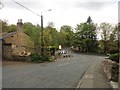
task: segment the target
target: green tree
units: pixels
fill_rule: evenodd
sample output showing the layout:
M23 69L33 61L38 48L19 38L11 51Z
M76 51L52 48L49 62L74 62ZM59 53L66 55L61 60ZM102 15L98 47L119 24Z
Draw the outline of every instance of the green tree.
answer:
M2 32L8 32L6 33L15 32L17 30L17 26L14 24L8 25L7 20L0 21L2 22Z
M110 34L111 34L113 30L113 26L108 23L104 22L100 24L100 28L99 26L101 33L102 31L101 36L103 41L103 45L104 47L103 46L104 50L104 53L108 53L108 44L107 43L110 38Z
M40 37L40 26L38 25L33 25L33 24L29 22L25 22L27 23L24 23L24 30L25 34L26 34L31 37L31 39L34 43L34 48L36 53L39 53L40 51L40 40L41 42Z
M96 32L96 25L93 23L89 23L91 22L87 23L82 23L78 24L76 28L76 32L74 38L74 46L75 44L78 48L79 46L80 51L87 52L96 52L97 50L97 42L96 35L97 37Z
M7 22L7 20L3 20L2 23L2 32L8 32L9 28L9 26Z
M87 22L89 25L92 21L91 17L89 16L87 20Z
M118 34L120 31L119 27L118 26L117 24L114 28L114 29L110 35L110 37L108 41L108 45L109 43L108 48L108 53L115 54L113 53L118 53L119 51L119 45Z
M63 38L62 41L63 39L63 43L62 44L66 46L71 46L72 45L74 33L72 27L67 25L63 25L65 26L62 26L60 30L60 34Z
M54 23L53 22L49 22L48 25L45 29L46 30L44 33L46 33L46 31L49 32L48 35L46 36L46 38L49 38L49 39L46 39L46 42L49 42L49 45L58 48L59 42L58 43L59 39L58 38L60 37L58 36L58 31L56 30L56 28L54 28ZM50 39L50 40L49 40Z
M9 30L6 32L15 32L17 30L17 26L13 24L9 25Z
M52 38L52 37L50 33L50 29L49 28L45 28L44 31L44 44L47 49L51 44Z

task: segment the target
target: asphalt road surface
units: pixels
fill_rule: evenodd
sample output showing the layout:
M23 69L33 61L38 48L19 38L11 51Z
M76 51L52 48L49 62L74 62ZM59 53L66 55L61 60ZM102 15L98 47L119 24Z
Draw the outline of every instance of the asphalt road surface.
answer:
M51 62L43 63L35 64L37 63L32 64L14 65L3 66L2 69L2 87L5 88L76 88L76 85L77 87L79 81L82 77L85 72L89 66L104 59L104 57L100 56L89 55L79 54L74 53L73 56L73 57L61 59L59 59L55 62Z

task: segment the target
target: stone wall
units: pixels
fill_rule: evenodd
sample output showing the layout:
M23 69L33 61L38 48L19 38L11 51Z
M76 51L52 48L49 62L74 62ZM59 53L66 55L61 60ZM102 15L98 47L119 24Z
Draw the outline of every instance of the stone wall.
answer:
M2 49L2 58L12 60L12 49L11 44L3 44Z
M119 58L119 83L118 81L119 90L120 90L120 56Z
M119 71L119 67L118 63L115 62L110 60L104 60L102 63L103 69L105 73L107 76L107 77L109 80L110 81L118 82L118 79L119 75L118 77Z

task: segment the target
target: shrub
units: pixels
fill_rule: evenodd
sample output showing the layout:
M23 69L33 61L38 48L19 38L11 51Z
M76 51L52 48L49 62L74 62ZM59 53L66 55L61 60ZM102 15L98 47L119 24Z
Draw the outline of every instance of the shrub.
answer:
M41 59L43 61L49 61L49 58L50 56L46 54L44 54Z
M119 53L115 53L117 54L111 54L109 58L110 59L113 61L117 62L118 64L119 62Z
M51 62L55 61L55 57L53 56L52 55L49 59L50 63Z
M48 61L52 62L55 61L55 57L53 56L48 55L46 54L42 55L40 54L34 53L30 55L31 61L34 62L39 62Z
M29 56L31 57L31 61L36 62L42 61L41 60L42 56L41 55L36 53L33 53Z

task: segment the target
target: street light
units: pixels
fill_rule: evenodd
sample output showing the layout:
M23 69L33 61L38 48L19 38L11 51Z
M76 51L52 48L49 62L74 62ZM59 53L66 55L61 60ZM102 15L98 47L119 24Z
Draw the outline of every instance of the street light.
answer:
M43 12L52 11L52 9L48 9L50 10L45 10L41 12L41 55L44 55L44 39L43 26L43 15L42 14Z

